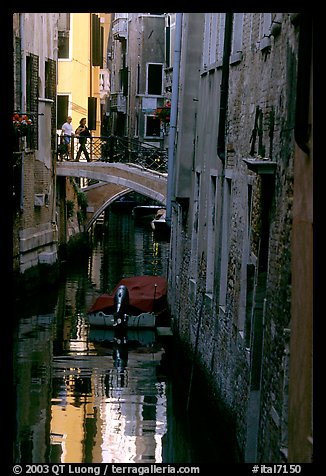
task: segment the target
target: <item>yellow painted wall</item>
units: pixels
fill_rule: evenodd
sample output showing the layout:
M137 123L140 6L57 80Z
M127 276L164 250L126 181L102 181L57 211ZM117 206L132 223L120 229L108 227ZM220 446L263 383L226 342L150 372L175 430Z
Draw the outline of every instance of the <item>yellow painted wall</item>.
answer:
M90 49L91 13L71 13L71 28L70 33L72 40L70 43L70 59L59 59L58 66L58 94L68 94L72 97L69 106L69 113L72 117L72 122L75 129L77 128L82 117L87 117L88 111L88 96L97 97L97 130L92 132L94 136L100 136L101 119L100 114L100 105L99 82L100 66L90 67L90 61L91 53ZM104 18L104 23L100 23L104 28L104 43L103 54L105 58L111 14L98 14L98 16ZM92 82L92 91L90 90Z

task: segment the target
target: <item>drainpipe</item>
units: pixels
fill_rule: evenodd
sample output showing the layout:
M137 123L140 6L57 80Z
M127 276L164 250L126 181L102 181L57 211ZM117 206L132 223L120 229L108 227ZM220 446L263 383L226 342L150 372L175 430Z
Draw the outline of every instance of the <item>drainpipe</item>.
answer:
M26 66L25 43L25 14L20 12L19 17L19 22L21 45L21 62L20 66L21 70L21 111L26 111ZM21 185L21 190L20 209L23 210L24 200L23 202L24 190L24 149L22 152L22 162Z
M220 102L219 121L218 134L217 153L223 164L225 164L225 129L227 110L228 93L229 73L229 64L231 51L232 35L233 13L226 13L225 22L224 42L223 55L222 73L220 95Z
M222 211L221 218L222 216L222 226L219 227L218 248L218 266L220 267L222 260L222 247L224 227L229 225L224 223L224 200L225 172L225 162L226 158L225 149L225 137L226 133L225 128L227 112L227 108L229 85L229 64L230 60L232 39L233 21L233 13L226 13L225 22L224 39L223 56L222 73L220 95L220 104L218 130L217 149L217 154L222 163L222 168L220 176L221 184L220 206Z
M174 57L173 66L172 83L171 106L170 128L169 132L168 155L168 174L167 189L166 212L166 222L169 228L171 226L172 204L172 188L174 184L174 166L175 142L177 118L178 103L179 81L181 49L182 23L182 13L176 13L176 27L175 34Z
M56 201L57 187L56 164L56 160L52 160L53 174L54 177L53 182L52 205L52 224L57 236L58 226L56 215ZM58 34L57 32L57 37L54 48L53 47L54 58L56 65L56 93L58 89ZM56 103L56 109L55 113L57 118L57 100ZM58 237L56 236L57 241L58 241ZM56 138L56 144L57 142L57 136Z

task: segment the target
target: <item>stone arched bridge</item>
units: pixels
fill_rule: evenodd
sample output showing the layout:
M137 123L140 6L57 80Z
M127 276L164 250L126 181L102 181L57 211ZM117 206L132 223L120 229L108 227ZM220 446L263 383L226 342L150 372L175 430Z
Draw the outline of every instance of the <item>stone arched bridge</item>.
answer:
M86 229L87 230L108 205L122 195L132 190L158 201L164 206L166 202L167 174L151 170L132 164L97 162L57 162L56 172L58 176L65 176L80 177L97 180L100 182L83 189L87 197L88 204Z

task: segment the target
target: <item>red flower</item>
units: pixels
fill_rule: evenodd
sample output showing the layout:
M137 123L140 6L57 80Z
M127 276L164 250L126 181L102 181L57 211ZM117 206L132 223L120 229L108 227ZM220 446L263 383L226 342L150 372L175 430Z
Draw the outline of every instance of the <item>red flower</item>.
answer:
M21 136L26 136L29 131L32 125L32 121L26 114L22 114L16 113L14 114L13 115L13 126L15 131Z
M159 118L161 121L165 123L170 122L170 105L165 105L164 107L160 107L156 108L154 115L155 118Z

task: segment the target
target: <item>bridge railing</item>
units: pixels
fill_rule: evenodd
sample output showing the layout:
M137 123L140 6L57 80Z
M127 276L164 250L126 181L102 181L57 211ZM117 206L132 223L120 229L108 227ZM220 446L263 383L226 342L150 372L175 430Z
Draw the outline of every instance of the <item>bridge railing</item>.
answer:
M105 136L95 137L87 137L85 146L91 161L95 161L115 163L131 163L147 169L153 170L164 173L167 173L167 151L148 144L142 143L140 141L117 136ZM62 137L58 135L57 146L57 157L59 161L64 160L75 160L78 151L80 147L79 138L73 136L69 145L67 148ZM82 152L80 158L84 159L84 153Z

